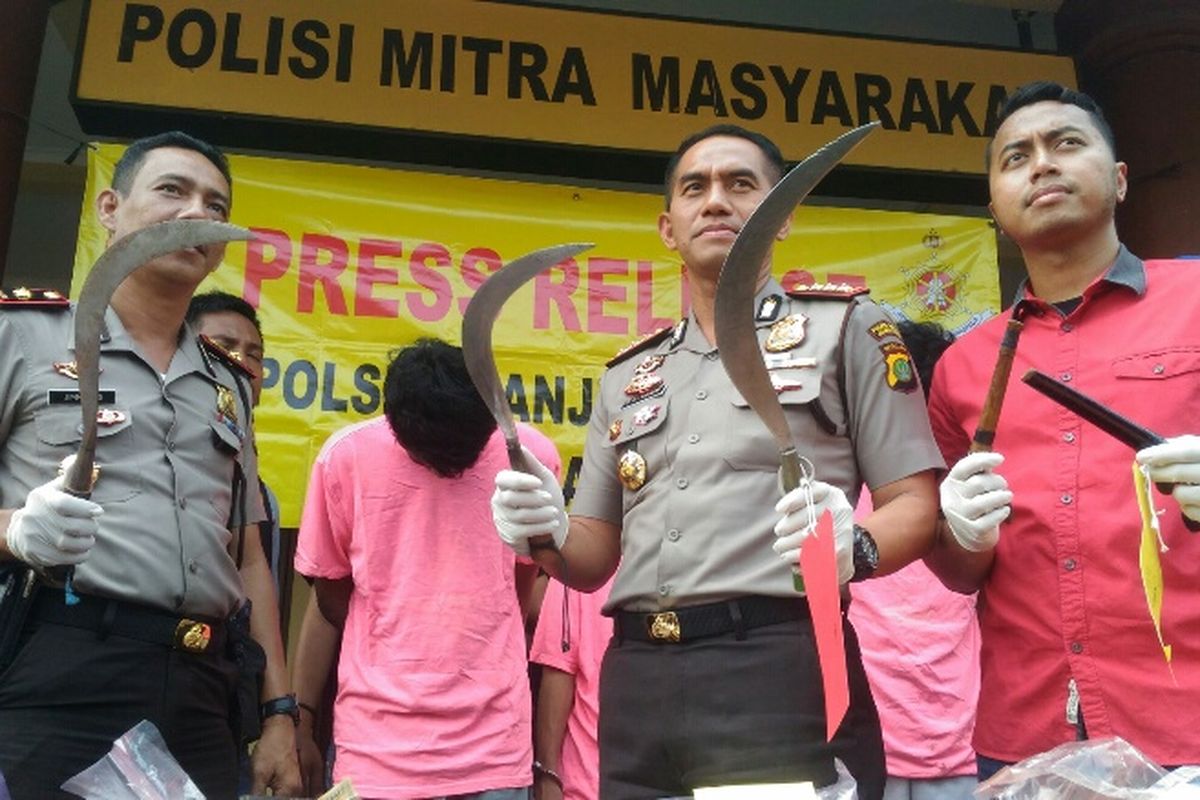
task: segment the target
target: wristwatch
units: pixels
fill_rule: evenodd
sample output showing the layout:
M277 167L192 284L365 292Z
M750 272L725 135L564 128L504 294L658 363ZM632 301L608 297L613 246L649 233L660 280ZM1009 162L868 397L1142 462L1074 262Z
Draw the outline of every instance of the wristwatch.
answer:
M854 571L850 582L857 582L865 580L871 577L878 567L879 559L878 547L871 533L865 528L855 523L853 527L853 561Z
M260 706L260 720L265 721L268 717L276 715L286 715L290 716L294 724L299 725L299 707L294 694L290 693L264 702Z

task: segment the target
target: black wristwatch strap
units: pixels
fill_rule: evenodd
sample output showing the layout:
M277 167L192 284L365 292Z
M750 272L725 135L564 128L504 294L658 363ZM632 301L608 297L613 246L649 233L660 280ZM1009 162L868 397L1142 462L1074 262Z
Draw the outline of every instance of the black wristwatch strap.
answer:
M865 528L855 523L853 530L853 561L854 571L850 582L857 582L865 580L873 576L878 567L879 559L878 547L871 533Z
M288 694L263 702L260 706L260 719L264 720L271 716L278 715L287 715L291 717L295 725L299 723L299 707L294 694Z

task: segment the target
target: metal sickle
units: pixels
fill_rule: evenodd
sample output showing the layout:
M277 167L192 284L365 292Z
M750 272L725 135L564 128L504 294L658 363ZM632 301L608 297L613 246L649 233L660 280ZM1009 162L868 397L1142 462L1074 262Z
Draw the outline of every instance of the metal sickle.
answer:
M742 227L726 258L720 275L715 299L714 326L720 359L733 384L769 429L780 449L782 489L786 492L798 487L802 474L801 462L777 394L772 384L759 346L753 314L753 302L763 266L777 235L796 207L835 165L880 124L874 122L849 131L821 148L795 167L772 188Z
M467 369L473 383L494 417L505 439L510 465L516 470L529 473L521 448L513 415L495 361L492 340L493 326L504 303L523 285L542 271L594 246L590 243L573 243L538 250L518 258L491 275L474 293L464 313L462 325L462 345Z
M226 223L209 220L190 219L165 221L129 233L109 246L91 268L82 288L76 305L74 321L75 359L82 419L80 444L74 461L66 471L64 490L79 497L89 497L92 488L96 446L99 403L99 365L101 340L105 330L104 318L113 294L123 281L138 268L163 255L195 247L255 238L247 229ZM66 584L70 603L72 568L53 575Z

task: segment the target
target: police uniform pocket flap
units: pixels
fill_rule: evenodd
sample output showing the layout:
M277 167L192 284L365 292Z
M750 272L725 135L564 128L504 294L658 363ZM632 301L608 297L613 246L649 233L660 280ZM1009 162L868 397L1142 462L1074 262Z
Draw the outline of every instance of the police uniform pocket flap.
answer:
M816 399L820 393L822 374L818 368L810 367L787 367L768 370L772 384L781 403L786 406L806 404ZM741 408L748 408L748 403L735 387L731 392L731 401L734 406Z
M82 418L78 405L71 408L44 412L36 416L36 427L39 440L48 445L58 447L80 443L82 434ZM132 425L131 415L127 410L108 408L101 408L97 413L97 438L102 439L113 436L126 430Z
M213 435L214 445L223 452L234 454L240 453L242 446L242 437L240 429L235 429L233 422L227 419L215 419L210 424Z
M1188 373L1200 371L1200 348L1194 347L1167 349L1135 354L1113 360L1113 373L1117 378L1136 379L1161 380Z
M622 410L610 424L605 442L606 447L617 447L651 433L663 424L667 414L669 399L665 396L641 402Z

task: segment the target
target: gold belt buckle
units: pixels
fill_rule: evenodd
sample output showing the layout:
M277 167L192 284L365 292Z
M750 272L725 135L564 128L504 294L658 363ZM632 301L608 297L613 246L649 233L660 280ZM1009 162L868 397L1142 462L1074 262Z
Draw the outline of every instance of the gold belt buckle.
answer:
M179 622L176 628L174 637L177 648L188 652L201 653L205 652L211 640L212 634L210 625L183 617Z
M652 639L663 642L681 642L681 627L677 614L673 612L661 612L648 615L646 621L648 632Z

